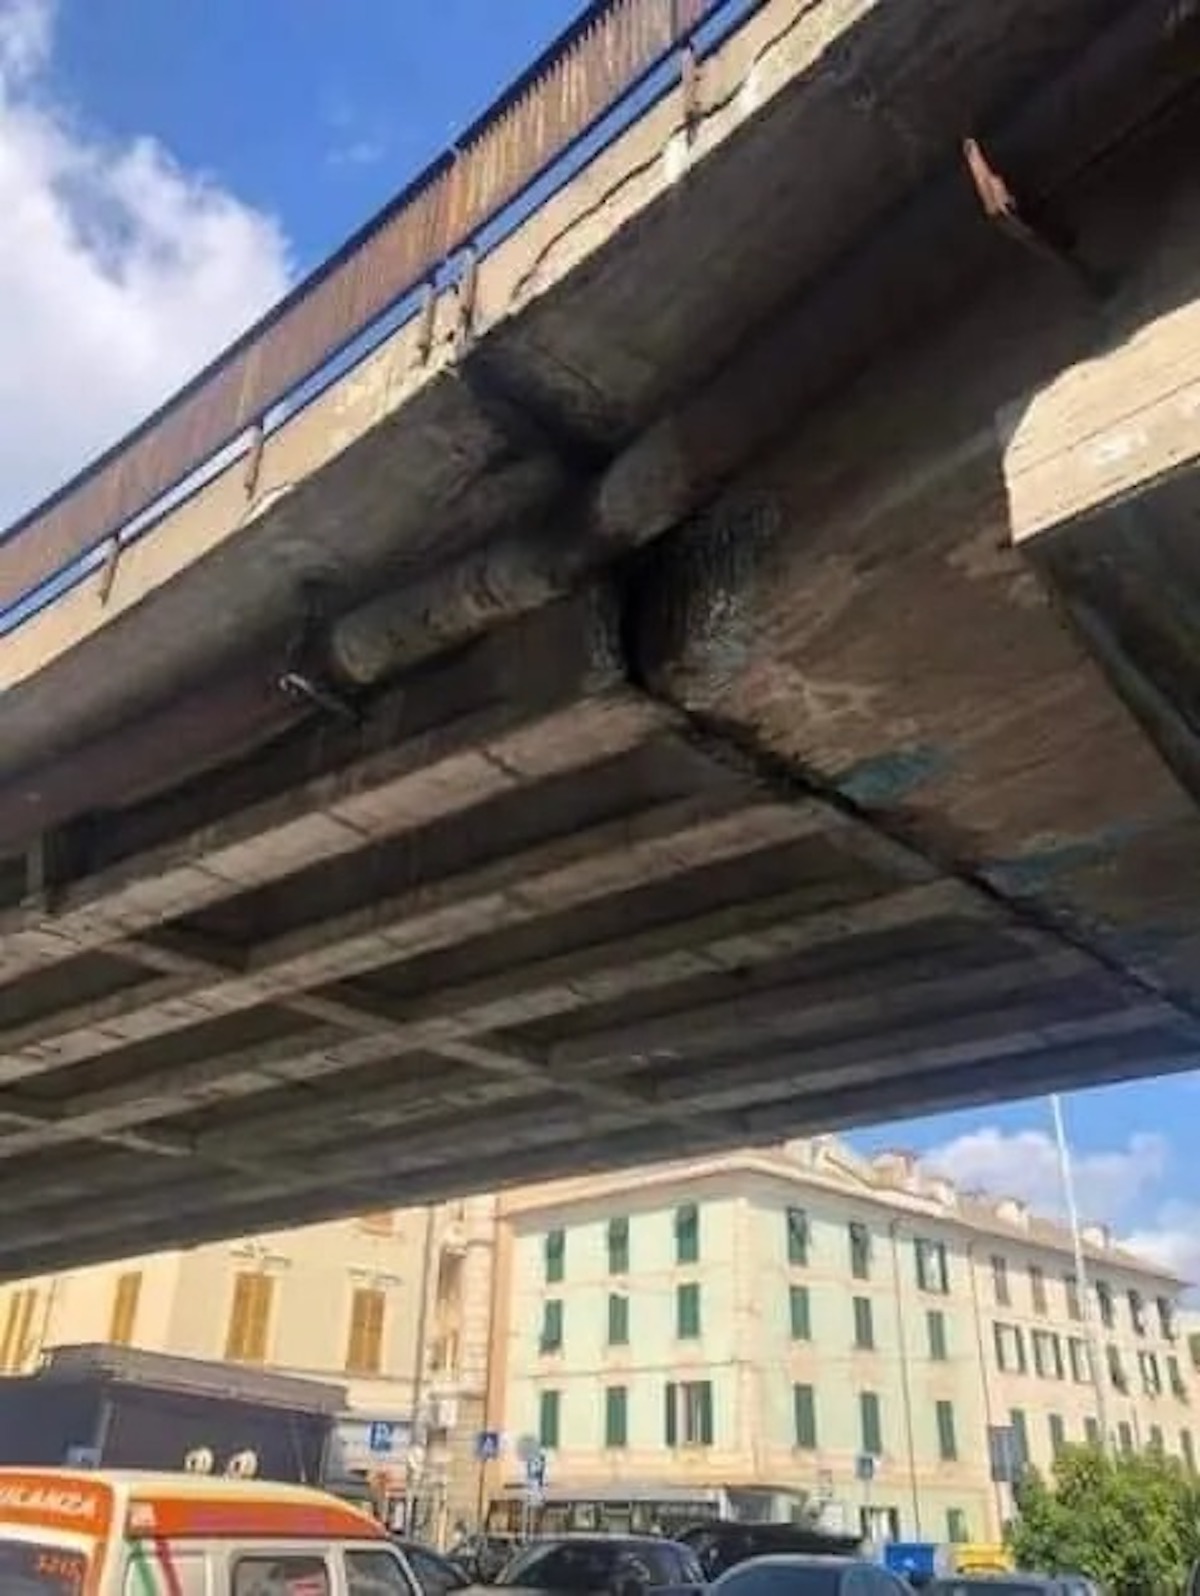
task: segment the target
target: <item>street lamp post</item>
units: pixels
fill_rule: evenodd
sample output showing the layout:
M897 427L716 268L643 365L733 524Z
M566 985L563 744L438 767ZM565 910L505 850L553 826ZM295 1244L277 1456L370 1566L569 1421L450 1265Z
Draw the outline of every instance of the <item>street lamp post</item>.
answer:
M1074 1259L1074 1266L1095 1396L1102 1451L1108 1455L1111 1445L1108 1421L1104 1366L1100 1355L1101 1349L1095 1326L1094 1307L1076 1201L1071 1159L1060 1095L1054 1092L1050 1098L1060 1173L1071 1236Z

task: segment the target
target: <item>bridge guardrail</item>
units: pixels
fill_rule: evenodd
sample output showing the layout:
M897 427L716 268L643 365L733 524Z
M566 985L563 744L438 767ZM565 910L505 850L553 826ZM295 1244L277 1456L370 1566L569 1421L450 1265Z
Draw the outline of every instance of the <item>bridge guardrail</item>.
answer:
M673 52L681 49L728 0L593 0L576 20L472 126L336 253L145 421L0 535L0 622L53 583L48 603L69 583L57 580L268 416L270 412L403 298L434 280L439 269L510 205Z

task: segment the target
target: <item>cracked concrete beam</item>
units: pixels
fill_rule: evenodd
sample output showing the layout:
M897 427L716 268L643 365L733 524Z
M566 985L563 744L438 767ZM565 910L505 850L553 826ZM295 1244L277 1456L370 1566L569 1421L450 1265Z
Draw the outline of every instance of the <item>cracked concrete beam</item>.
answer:
M25 907L0 914L0 980L11 981L23 971L125 938L311 866L464 811L529 782L624 752L662 728L668 713L618 687L594 698L584 711L576 702L537 717L514 705L493 706L416 735L352 764L71 884L57 896L52 914Z
M812 985L753 991L738 997L689 1008L683 1019L675 1015L638 1019L550 1046L549 1063L567 1069L633 1057L652 1057L656 1063L787 1039L790 1043L845 1027L852 1031L869 1024L879 1034L898 1022L935 1013L942 1007L1044 986L1057 990L1073 977L1090 974L1092 965L1085 956L1066 949L1039 962L1014 958L991 967L946 973L944 958L924 960L924 969L900 962L896 973L865 971L858 980L842 974Z
M487 931L492 932L710 864L795 840L820 828L821 816L803 806L754 801L744 793L719 791L673 801L502 857L476 869L386 898L280 937L255 951L246 970L215 981L203 977L167 976L63 1016L49 1016L0 1035L0 1083L21 1080L119 1049L133 1041L278 1000L357 972L397 962Z
M308 1080L401 1056L396 1043L415 1053L539 1018L574 1012L620 997L757 965L851 938L913 925L952 913L965 919L978 907L953 882L912 887L861 902L813 913L805 889L748 905L736 904L692 919L543 959L516 972L463 983L393 1005L350 991L356 1014L379 1019L372 1035L344 1037L344 1015L309 1037L286 1037L232 1054L219 1055L161 1069L130 1083L80 1094L64 1110L81 1131L137 1125L216 1101L255 1096L289 1080ZM276 1111L271 1123L282 1131L310 1108ZM5 1157L39 1145L32 1134L3 1146ZM20 1202L16 1191L5 1200Z

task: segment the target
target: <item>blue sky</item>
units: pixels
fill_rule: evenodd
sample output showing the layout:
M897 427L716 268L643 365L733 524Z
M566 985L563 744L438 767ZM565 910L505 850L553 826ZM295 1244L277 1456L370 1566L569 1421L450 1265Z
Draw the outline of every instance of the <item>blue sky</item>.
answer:
M450 141L575 13L576 0L59 0L0 0L0 317L6 355L0 371L0 521L15 514L129 425L312 266ZM1189 1128L1200 1109L1200 1077L1078 1094L1068 1106L1083 1206L1173 1265L1200 1277L1200 1169ZM956 1177L1054 1206L1058 1198L1047 1106L1038 1102L882 1129L857 1140L870 1147L903 1146L922 1151Z

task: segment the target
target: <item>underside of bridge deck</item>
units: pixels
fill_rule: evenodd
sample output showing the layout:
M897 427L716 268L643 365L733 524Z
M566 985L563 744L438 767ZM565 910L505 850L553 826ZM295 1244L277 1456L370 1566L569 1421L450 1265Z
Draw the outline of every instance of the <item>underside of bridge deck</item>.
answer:
M470 347L401 414L312 473L314 481L26 681L0 709L0 1102L0 1275L377 1206L1191 1065L1200 1042L1200 848L1188 620L1200 587L1186 532L1195 522L1199 198L1196 106L1140 87L1119 140L1113 100L1063 100L1010 147L1069 179L1046 231L1016 237L989 224L961 168L908 162L909 202L871 223L826 271L809 236L793 292L780 289L803 198L798 188L764 219L735 332L706 354L684 325L712 286L713 258L687 264L699 195L732 194L751 168L728 165L715 192L698 185ZM281 694L275 602L321 542L344 537L359 564L288 657L310 698ZM1086 35L1118 5L1026 6ZM119 710L116 688L140 651L147 666Z

